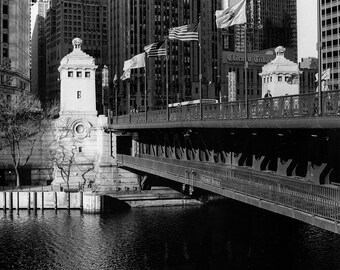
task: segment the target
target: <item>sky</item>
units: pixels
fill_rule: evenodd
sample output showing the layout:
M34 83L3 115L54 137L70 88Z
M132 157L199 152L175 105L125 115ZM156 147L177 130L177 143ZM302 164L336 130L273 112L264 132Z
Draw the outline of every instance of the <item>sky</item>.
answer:
M317 51L316 47L317 37L317 0L297 0L297 14L298 36L298 60L301 61L301 58L308 57L317 57Z
M301 58L310 57L317 57L316 43L317 41L317 0L297 0L297 17L298 39L298 60L300 63ZM233 5L241 0L230 0L230 5ZM228 1L224 0L227 7L228 5ZM287 1L283 0L281 1Z

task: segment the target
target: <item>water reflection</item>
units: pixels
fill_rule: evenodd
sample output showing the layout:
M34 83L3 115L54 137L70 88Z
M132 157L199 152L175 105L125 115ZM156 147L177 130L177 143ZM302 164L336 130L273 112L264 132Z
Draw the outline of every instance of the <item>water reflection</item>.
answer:
M0 269L115 269L119 270L132 269L267 269L340 269L340 236L284 217L231 201L221 201L197 207L175 207L132 209L127 211L97 215L83 215L78 211L46 211L37 213L24 211L9 213L0 212Z

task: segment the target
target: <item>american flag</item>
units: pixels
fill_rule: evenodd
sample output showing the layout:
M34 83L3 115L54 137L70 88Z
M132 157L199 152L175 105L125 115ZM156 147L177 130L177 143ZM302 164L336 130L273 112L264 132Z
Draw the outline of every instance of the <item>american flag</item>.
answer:
M194 24L191 24L178 27L171 28L169 31L169 39L175 39L183 41L198 41L198 27L199 27L198 23Z
M165 42L163 41L159 42L158 42L150 44L144 47L144 51L147 53L148 57L155 57L162 56L166 56L166 53Z

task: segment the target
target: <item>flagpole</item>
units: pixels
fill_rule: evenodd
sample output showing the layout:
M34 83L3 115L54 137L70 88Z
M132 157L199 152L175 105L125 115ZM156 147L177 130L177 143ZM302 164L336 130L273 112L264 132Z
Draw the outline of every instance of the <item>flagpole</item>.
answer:
M166 61L166 118L168 122L169 120L169 70L168 63L169 65L168 54L168 39L170 43L170 41L167 36L165 39Z
M245 117L248 118L248 91L247 72L248 68L247 53L247 23L245 23L244 28L244 40L245 44L244 51L244 55L245 59L244 64L245 77L244 82L245 100Z
M147 53L145 53L145 65L144 70L145 68L144 81L144 103L145 119L145 124L147 121Z
M130 79L128 79L127 84L127 107L129 118L129 122L131 122L131 115L130 100Z
M321 115L322 113L322 84L321 80L322 76L322 52L321 33L321 1L316 1L318 2L317 11L317 34L318 42L317 40L318 58L318 115Z
M198 29L199 35L199 70L199 95L200 105L199 109L200 113L200 117L201 121L203 118L203 114L202 116L203 111L202 98L202 67L201 63L202 53L201 35L202 37L201 33L200 16L199 17Z
M115 100L115 113L116 123L118 123L118 96L117 98L118 92L118 85L114 84Z

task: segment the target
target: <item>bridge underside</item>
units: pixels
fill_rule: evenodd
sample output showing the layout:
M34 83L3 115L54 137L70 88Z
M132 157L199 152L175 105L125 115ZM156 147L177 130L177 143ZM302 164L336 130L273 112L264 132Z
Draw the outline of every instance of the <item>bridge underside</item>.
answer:
M185 129L157 130L153 129L138 131L138 153L131 153L131 144L126 136L117 153L128 154L144 154L172 159L227 164L238 166L247 166L259 171L270 170L281 176L296 176L317 184L340 183L340 153L339 149L340 139L340 131L336 129L216 129Z
M340 231L337 225L340 221L339 155L340 131L335 129L218 129L158 129L126 131L123 136L117 136L117 161L120 166L138 171L140 175L150 176L154 175L178 182L189 193L193 193L198 189L202 189L292 217L337 233Z

